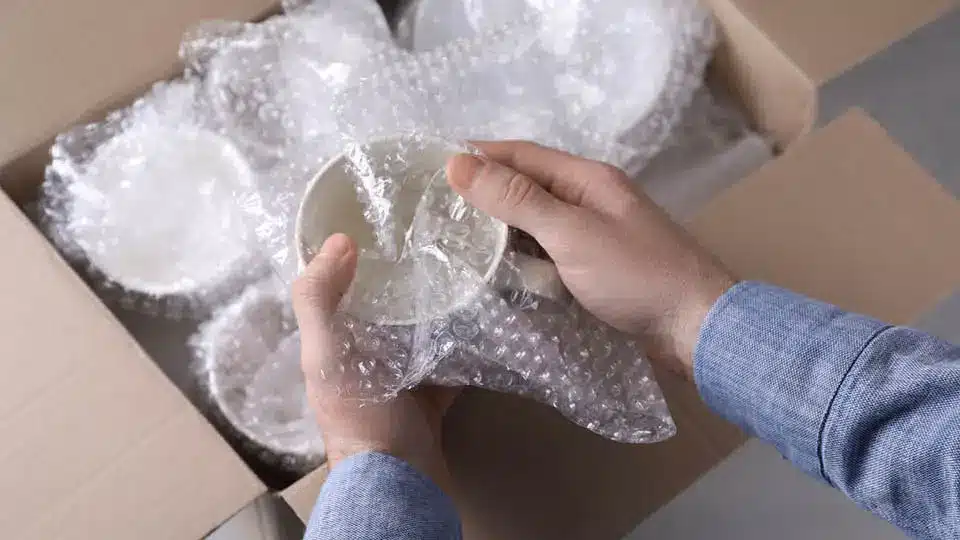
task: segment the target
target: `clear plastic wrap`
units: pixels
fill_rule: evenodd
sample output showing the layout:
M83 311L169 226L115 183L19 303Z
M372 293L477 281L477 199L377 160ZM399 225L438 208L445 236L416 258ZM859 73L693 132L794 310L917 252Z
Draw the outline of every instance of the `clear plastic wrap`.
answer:
M172 314L189 314L199 307L204 310L235 293L247 281L268 270L258 251L260 246L242 209L237 206L237 195L248 192L255 184L255 171L235 145L212 124L198 101L198 81L183 80L170 83L161 83L127 109L111 114L104 122L78 127L57 137L43 187L41 216L59 248L76 260L86 262L107 288L124 291L121 300L146 308Z
M413 132L454 139L527 138L628 168L638 168L659 150L701 75L715 36L710 16L694 1L670 2L651 0L628 6L588 0L566 4L522 3L511 8L516 18L500 17L509 8L491 0L476 6L474 32L425 52L409 53L395 46L379 8L368 0L288 1L288 13L257 24L220 22L203 25L186 38L180 50L188 68L184 80L159 86L130 108L116 112L102 123L80 127L56 139L43 208L53 235L66 252L89 263L106 283L134 292L125 299L176 313L221 302L259 268L260 255L233 210L221 208L231 192L243 192L242 208L255 208L258 237L288 241L298 196L318 167L348 144L394 133ZM287 279L295 272L290 253L268 244L266 252ZM212 181L204 167L215 169Z
M369 75L363 82L338 92L331 102L316 102L311 108L334 111L336 137L321 142L311 139L311 151L323 147L327 158L343 153L361 156L366 142L404 134L414 137L435 137L453 140L478 139L527 139L567 150L576 154L624 166L637 156L634 149L559 121L553 111L554 99L542 93L520 93L512 98L504 93L504 80L497 75L522 47L500 41L503 51L480 48L478 42L462 42L420 57L400 59ZM294 176L300 189L276 182L260 191L262 208L247 205L258 225L258 231L280 274L288 279L296 273L295 254L289 250L297 199L288 198L289 193L302 194L305 183L317 171L322 160L311 158L312 169L302 169ZM307 153L300 153L296 159L302 159Z
M298 8L295 15L279 16L258 24L222 22L210 23L195 30L184 42L180 50L188 69L181 80L159 84L131 106L111 113L103 122L80 126L58 136L53 146L39 209L48 231L63 252L88 265L97 280L129 306L175 316L205 314L270 269L245 208L251 204L269 203L278 217L291 209L310 174L324 159L340 148L336 121L313 103L331 102L336 93L354 82L372 62L392 63L392 54L406 54L392 46L385 22L355 1L329 0L322 11L318 3ZM320 42L332 33L344 33L336 48ZM269 187L269 199L258 195Z
M370 12L368 2L330 1L302 5L290 14L269 19L261 23L208 23L193 30L181 44L181 52L190 72L203 78L203 89L211 112L234 138L241 142L263 169L302 152L308 144L321 144L310 156L329 155L335 148L336 125L330 104L336 94L408 54L393 45L381 14Z
M486 92L496 81L513 93L530 94L534 100L548 99L547 108L562 124L617 140L635 149L637 154L628 166L637 169L659 151L698 88L702 87L704 70L711 57L716 38L713 16L696 0L652 0L630 1L590 0L413 0L398 23L399 41L414 51L432 54L467 36L488 46L498 46L498 35L530 37L518 61L486 78L481 88ZM501 97L494 91L489 97Z
M278 279L268 279L250 286L234 301L217 312L190 340L195 353L198 376L213 409L214 416L225 421L230 428L238 432L261 461L275 464L292 471L306 471L322 462L325 456L322 437L307 401L302 373L299 366L300 346L287 288Z
M378 8L369 0L285 1L286 14L258 23L209 23L192 32L180 47L187 69L182 80L156 86L145 98L101 122L63 134L54 145L42 210L63 250L89 262L105 280L153 300L175 298L179 305L216 305L269 268L275 283L256 285L215 316L195 340L216 407L240 432L272 452L313 463L323 453L306 415L295 358L298 345L286 313L286 287L328 234L347 231L361 247L357 279L342 306L336 327L343 340L335 362L342 368L324 374L338 391L360 400L381 401L419 384L472 385L529 396L554 407L578 424L619 442L654 442L673 435L675 428L649 366L636 342L591 317L570 299L551 264L521 248L515 231L469 207L447 187L443 165L456 152L477 151L462 140L526 138L626 168L640 168L662 148L701 81L716 35L709 13L694 0L451 2L450 7L478 7L469 31L427 50L405 50L395 45Z
M670 436L676 431L652 372L636 343L582 311L569 297L551 263L518 251L507 226L469 206L449 188L443 166L456 153L475 151L467 145L413 132L347 145L347 150L323 167L308 187L298 214L294 248L302 266L332 232L347 233L359 246L357 277L342 303L337 325L340 348L323 374L330 388L357 400L381 401L423 383L446 385L466 384L529 396L553 406L575 423L611 439L626 442L654 442Z
M664 147L643 169L629 168L625 169L628 175L635 176L641 169L644 174L667 175L674 175L703 162L733 146L743 139L751 135L752 131L744 114L729 98L705 85L695 93L692 100L682 113L679 121L665 142Z
M750 129L746 118L738 108L721 94L715 93L705 87L699 91L683 115L682 121L672 133L663 150L640 171L628 169L627 173L639 183L650 197L676 220L684 223L715 195L750 173L773 156L773 144Z

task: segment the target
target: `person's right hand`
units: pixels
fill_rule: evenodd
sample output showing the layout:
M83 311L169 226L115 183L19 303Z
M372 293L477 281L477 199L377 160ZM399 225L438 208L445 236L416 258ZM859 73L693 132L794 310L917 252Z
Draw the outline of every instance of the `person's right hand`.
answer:
M451 187L478 209L532 235L554 260L564 283L579 302L597 317L623 331L640 336L651 358L687 375L692 375L692 359L702 322L717 299L735 282L731 274L646 196L633 191L624 172L604 163L587 160L528 142L476 142L485 157L462 154L451 159L446 168Z

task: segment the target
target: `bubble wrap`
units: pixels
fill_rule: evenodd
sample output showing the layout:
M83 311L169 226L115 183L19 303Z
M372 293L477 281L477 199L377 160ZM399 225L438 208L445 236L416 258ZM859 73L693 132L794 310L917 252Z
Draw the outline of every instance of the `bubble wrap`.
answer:
M41 217L57 246L73 259L87 263L107 289L132 292L120 298L131 305L178 315L206 308L236 293L242 284L267 270L245 213L236 205L237 197L254 187L255 171L228 136L221 134L200 105L197 81L185 80L159 84L128 108L111 114L101 123L78 127L57 137L42 189Z
M745 115L727 96L704 85L695 93L692 100L682 113L679 121L666 141L663 149L648 163L642 168L629 167L624 170L629 175L634 177L638 173L659 175L669 173L677 173L722 152L747 137L752 133Z
M590 0L562 3L450 2L450 6L475 6L470 30L427 49L397 47L377 6L366 0L285 1L286 13L259 23L211 23L194 30L180 46L186 69L182 80L159 85L131 107L58 137L41 204L53 235L64 250L88 262L105 280L152 299L186 299L182 304L214 305L268 267L279 284L280 298L302 264L331 232L349 232L361 249L357 280L343 303L337 325L342 341L325 376L346 395L377 402L419 384L472 385L529 396L555 407L574 422L613 440L650 443L671 436L676 429L638 344L588 315L570 300L550 263L520 251L516 232L471 208L448 189L442 166L453 153L472 150L463 139L527 138L626 168L640 167L661 149L701 80L715 39L712 18L696 1L647 0L627 3ZM269 450L317 460L316 434L310 432L291 359L298 344L292 331L266 333L257 314L266 294L257 286L221 312L197 338L197 349L217 403L232 425Z
M175 316L205 314L270 269L251 221L243 208L266 201L281 215L298 196L309 174L337 144L311 145L324 136L335 138L336 124L318 108L300 107L302 92L329 101L371 57L390 62L390 52L375 56L376 50L390 44L386 23L366 3L331 0L324 11L317 4L298 8L295 15L275 17L259 24L218 22L198 27L180 47L187 69L182 79L157 85L131 106L112 113L102 122L80 126L56 137L41 196L41 215L54 242L71 258L86 263L101 285L128 306ZM338 47L320 47L324 36L346 32ZM271 186L270 199L258 196L262 186Z
M631 1L587 0L415 0L406 8L398 24L399 41L414 51L442 51L447 44L471 36L485 47L498 47L502 35L528 38L518 61L510 64L514 69L500 69L479 88L491 98L502 98L496 92L486 93L497 80L510 98L525 92L536 100L553 98L547 107L563 124L616 139L637 151L629 166L638 169L660 150L701 82L717 38L712 15L695 0L653 0Z
M571 301L551 263L520 252L507 226L471 207L450 189L443 169L448 157L476 149L429 135L410 133L347 145L347 150L321 171L307 191L298 215L295 250L302 264L309 260L326 237L335 232L347 233L359 246L357 277L343 301L336 325L339 347L330 353L328 368L318 374L345 396L362 401L381 401L420 384L471 385L528 396L551 405L574 422L608 438L625 442L654 442L670 436L676 431L649 365L635 342L592 317Z
M248 442L248 446L261 460L294 471L307 471L322 462L325 456L322 438L307 401L299 356L300 350L299 339L286 287L276 279L268 279L250 286L234 301L217 312L212 319L203 325L191 340L199 378L209 397L216 417L223 419Z
M53 236L64 251L89 264L106 284L134 293L123 300L176 313L218 304L256 273L261 258L234 209L223 208L227 194L240 190L248 197L239 207L255 209L258 237L289 238L298 197L317 168L348 142L406 130L452 138L527 138L621 166L637 168L657 152L674 123L674 114L698 83L715 37L711 20L695 1L667 2L652 0L625 7L592 0L563 4L526 3L509 7L490 1L474 5L472 30L431 50L410 53L394 45L379 7L369 0L286 1L287 14L257 24L221 22L205 24L188 35L180 50L188 69L182 81L159 86L132 107L113 113L106 121L61 134L53 148L43 208ZM269 245L267 253L287 278L296 271L289 254Z
M388 44L352 72L353 80L334 91L332 100L322 92L302 92L296 102L297 116L328 129L314 129L300 139L307 142L288 154L287 169L279 174L292 180L273 179L261 193L263 209L257 219L262 237L278 243L267 248L281 274L289 276L296 272L288 246L297 199L288 194L299 193L325 156L329 158L355 142L402 133L415 133L453 139L528 139L632 170L640 170L662 147L701 83L703 71L716 40L712 17L695 1L672 2L652 0L624 6L591 0L581 0L565 6L515 4L514 18L482 17L471 34L447 41L431 49L408 54ZM298 74L305 88L324 88L328 84L316 74L327 70L316 69Z
M488 289L453 314L415 327L389 327L365 324L345 315L342 319L344 346L340 360L343 371L332 376L346 392L365 398L378 389L408 388L426 371L423 382L441 385L467 385L525 396L550 405L576 424L615 441L634 443L656 442L672 436L676 430L651 369L637 343L599 321L574 304L560 303L525 292ZM418 348L418 340L430 344L426 352ZM429 333L429 340L423 340L419 333Z
M682 121L673 132L664 149L643 170L626 170L656 203L666 210L674 220L682 223L691 219L702 206L723 190L745 177L774 156L772 142L752 131L743 113L720 93L715 93L706 88L699 90L692 103L684 113Z

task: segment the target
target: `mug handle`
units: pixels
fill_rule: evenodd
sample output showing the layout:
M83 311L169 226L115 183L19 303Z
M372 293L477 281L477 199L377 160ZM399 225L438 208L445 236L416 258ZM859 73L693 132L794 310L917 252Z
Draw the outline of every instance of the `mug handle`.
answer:
M498 277L496 285L503 289L512 289L529 291L539 296L561 303L566 303L571 299L571 295L562 281L556 267L552 262L514 251L511 255L510 264L506 265L506 271L501 273Z

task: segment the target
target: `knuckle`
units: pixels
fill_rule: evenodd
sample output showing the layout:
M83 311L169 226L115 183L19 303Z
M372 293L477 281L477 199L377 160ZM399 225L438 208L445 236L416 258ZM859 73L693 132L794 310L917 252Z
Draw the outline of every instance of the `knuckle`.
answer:
M303 274L293 283L293 295L304 300L312 301L322 296L328 287L328 281L324 275L312 274Z
M501 194L501 203L507 206L514 208L522 206L529 200L534 188L534 184L530 179L518 172L511 171L511 175L508 180Z
M611 214L617 218L624 219L632 217L643 211L638 199L635 195L631 195L618 199L618 202L611 209Z
M539 147L539 145L531 140L523 139L508 139L503 142L512 146L514 150L521 151Z
M308 288L309 285L305 276L299 276L294 282L292 288L292 295L297 298L302 298L307 297L309 293Z
M518 150L523 151L528 151L532 150L541 149L542 145L530 140L519 140L515 142Z
M596 162L597 170L596 175L608 183L621 184L626 184L628 180L623 170L611 164L600 162Z

